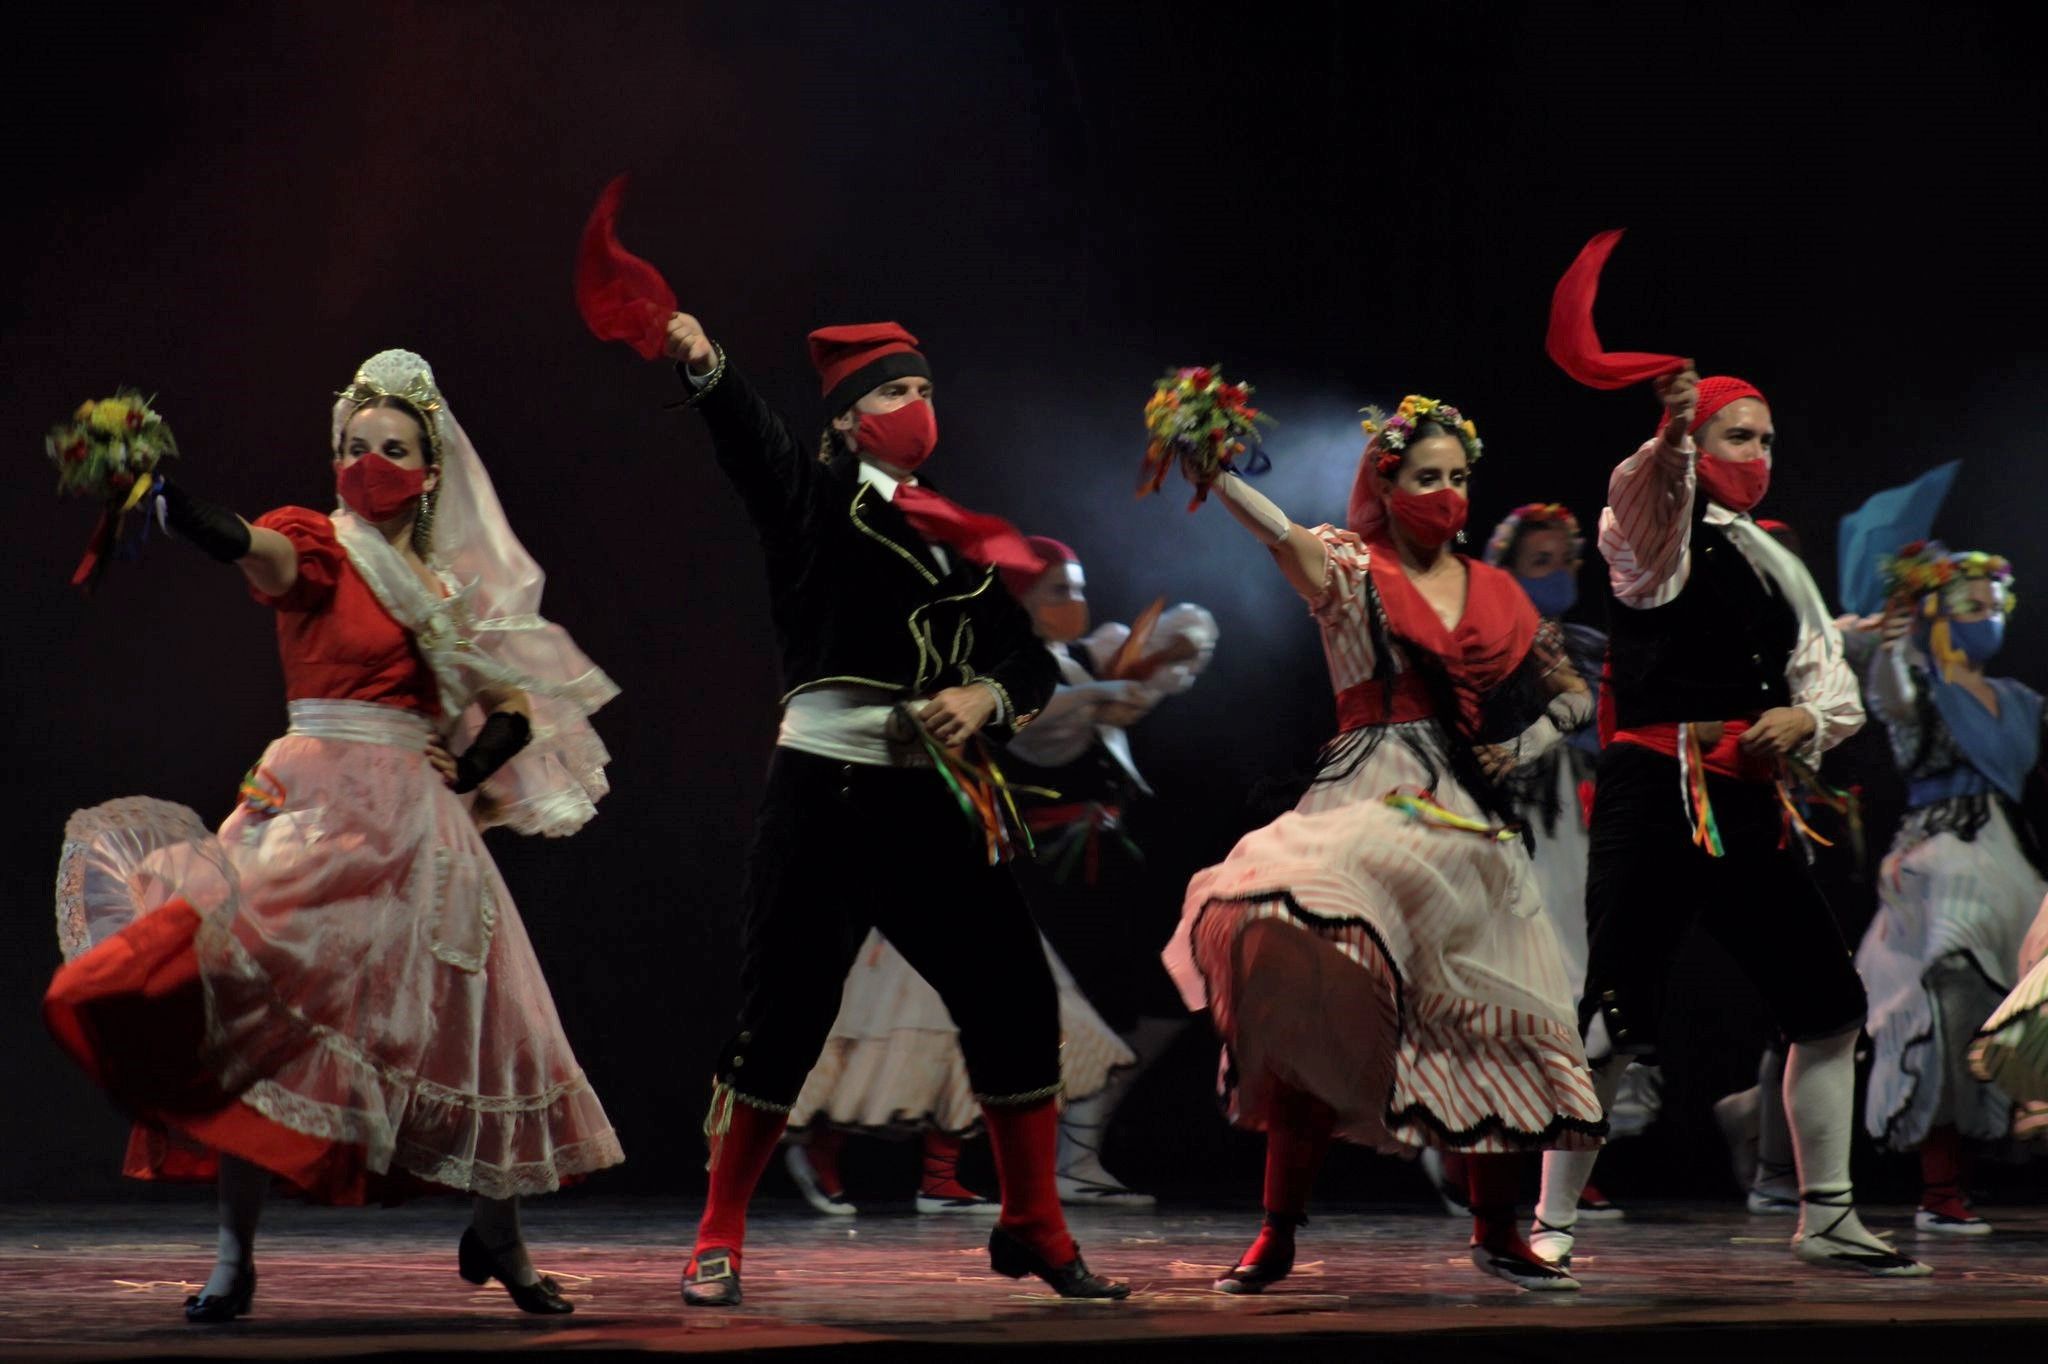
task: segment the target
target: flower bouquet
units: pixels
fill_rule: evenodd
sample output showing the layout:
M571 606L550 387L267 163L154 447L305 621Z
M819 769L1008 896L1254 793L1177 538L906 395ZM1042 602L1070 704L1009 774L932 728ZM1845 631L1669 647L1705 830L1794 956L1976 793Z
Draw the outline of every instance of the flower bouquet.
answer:
M147 537L149 516L144 514L135 533L124 537L129 514L162 485L158 467L178 454L170 428L137 391L123 389L111 398L85 401L65 422L51 428L45 439L46 454L57 470L59 495L93 498L103 505L100 520L72 581L90 592L111 560L110 552L119 547L121 557L134 557Z
M1270 461L1260 449L1260 425L1273 420L1251 404L1252 386L1227 381L1215 366L1178 368L1156 381L1143 415L1149 436L1138 492L1141 497L1160 490L1173 464L1178 462L1196 491L1188 507L1191 512L1206 498L1209 485L1225 471L1256 474L1270 467ZM1249 451L1251 458L1242 468L1235 462Z

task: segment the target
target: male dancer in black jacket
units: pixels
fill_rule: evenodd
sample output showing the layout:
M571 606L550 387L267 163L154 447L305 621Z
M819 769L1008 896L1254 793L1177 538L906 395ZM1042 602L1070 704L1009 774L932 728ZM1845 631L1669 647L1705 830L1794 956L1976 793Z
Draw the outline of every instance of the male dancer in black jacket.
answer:
M833 1022L846 972L869 926L878 927L938 992L953 1016L996 1157L1004 1209L989 1242L993 1268L1014 1278L1036 1273L1064 1296L1123 1298L1128 1289L1091 1273L1066 1229L1055 1184L1059 1029L1054 985L1024 899L909 728L908 710L936 742L957 750L982 733L997 738L1030 721L1059 681L1053 661L995 573L1039 564L1036 554L1006 523L964 510L921 485L916 474L937 441L929 366L912 336L894 323L821 329L809 338L830 421L817 445L801 445L690 314L670 318L666 343L711 434L715 458L737 491L761 539L782 660L784 714L748 861L740 1023L720 1057L711 1121L710 1191L682 1293L691 1305L736 1305L747 1204Z

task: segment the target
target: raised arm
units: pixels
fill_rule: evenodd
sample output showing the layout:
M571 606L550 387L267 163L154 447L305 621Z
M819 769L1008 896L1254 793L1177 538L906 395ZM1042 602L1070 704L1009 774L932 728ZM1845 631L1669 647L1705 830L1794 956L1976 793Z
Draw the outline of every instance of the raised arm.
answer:
M181 486L167 480L162 491L166 521L173 532L219 562L236 564L254 589L269 598L287 595L297 579L299 552L287 537L265 526L253 525L226 508L197 497Z
M1600 520L1599 548L1609 564L1612 592L1622 605L1641 609L1662 604L1682 589L1689 566L1688 540L1695 488L1694 446L1689 433L1697 403L1697 375L1689 365L1683 372L1657 381L1657 391L1668 416L1662 432L1618 465L1609 479L1608 504Z
M1912 617L1908 605L1889 604L1876 631L1880 641L1868 665L1866 693L1873 709L1890 726L1916 724L1918 686L1908 640Z
M803 506L818 474L817 453L799 446L780 417L727 361L723 350L706 336L701 323L690 314L676 313L669 321L665 347L692 393L686 403L703 413L713 444L714 457L738 493L763 538L794 534L801 528Z
M1300 595L1313 602L1322 596L1328 580L1328 551L1323 541L1307 529L1291 521L1279 507L1236 473L1229 473L1215 480L1210 489L1235 519L1267 547L1284 576Z

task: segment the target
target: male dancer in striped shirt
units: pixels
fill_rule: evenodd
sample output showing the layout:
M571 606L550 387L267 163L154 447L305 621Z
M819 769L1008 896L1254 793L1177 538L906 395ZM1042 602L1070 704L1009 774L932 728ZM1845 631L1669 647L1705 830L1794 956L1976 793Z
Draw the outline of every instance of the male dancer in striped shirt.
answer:
M1923 1277L1930 1269L1880 1242L1857 1218L1849 1175L1855 1048L1867 1005L1853 962L1792 833L1782 786L1790 759L1811 765L1864 722L1858 687L1822 598L1802 564L1748 517L1769 484L1774 437L1770 408L1756 387L1728 376L1700 379L1690 366L1656 382L1666 412L1660 432L1614 470L1599 545L1610 566L1610 677L1602 697L1603 767L1592 826L1587 906L1591 954L1581 1016L1603 1103L1610 1103L1626 1065L1655 1055L1672 962L1695 920L1743 969L1792 1044L1784 1083L1800 1185L1801 1217L1793 1248L1803 1260L1889 1277ZM1578 1201L1597 1153L1548 1151L1531 1246L1549 1259L1569 1263Z

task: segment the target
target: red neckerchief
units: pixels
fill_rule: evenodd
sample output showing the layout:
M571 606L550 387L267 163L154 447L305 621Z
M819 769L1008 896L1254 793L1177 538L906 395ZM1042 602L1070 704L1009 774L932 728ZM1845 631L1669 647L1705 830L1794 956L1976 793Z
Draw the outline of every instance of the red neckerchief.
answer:
M1540 621L1526 595L1506 572L1460 555L1467 572L1467 596L1463 614L1455 626L1447 629L1435 610L1409 579L1389 538L1382 536L1370 541L1369 571L1392 632L1405 643L1429 652L1439 660L1456 687L1460 708L1459 725L1468 734L1476 730L1483 700L1505 683L1530 652Z

